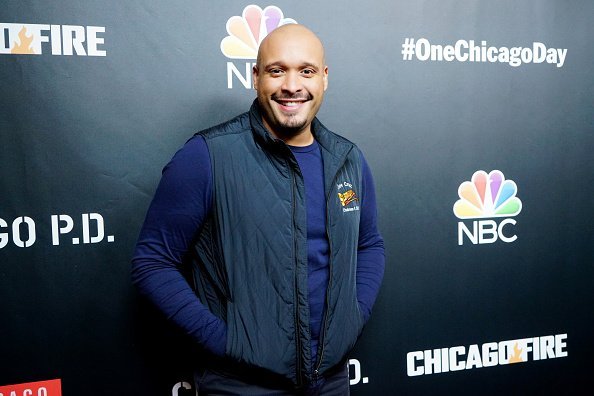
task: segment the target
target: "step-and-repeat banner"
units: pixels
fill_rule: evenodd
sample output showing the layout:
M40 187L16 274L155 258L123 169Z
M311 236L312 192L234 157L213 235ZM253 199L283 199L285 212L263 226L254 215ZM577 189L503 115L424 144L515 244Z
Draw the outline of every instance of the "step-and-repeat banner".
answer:
M268 32L289 19L310 27L325 42L330 84L319 118L330 128L358 144L366 154L377 184L380 225L387 247L386 277L371 319L349 361L353 395L428 394L570 394L591 381L594 290L594 31L592 2L493 1L350 1L253 3L238 1L80 1L28 2L8 0L0 6L0 396L113 395L194 396L191 368L199 357L190 342L134 290L129 276L131 252L163 166L193 133L246 111L255 96L250 75L259 42Z

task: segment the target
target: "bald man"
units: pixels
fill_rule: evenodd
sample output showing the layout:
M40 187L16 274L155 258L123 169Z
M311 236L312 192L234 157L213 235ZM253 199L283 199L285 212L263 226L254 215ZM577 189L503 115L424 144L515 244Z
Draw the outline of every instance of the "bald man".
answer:
M196 357L195 386L200 395L218 394L255 395L349 395L348 356L369 317L382 280L384 268L384 245L377 228L376 202L372 176L363 155L353 143L327 129L316 117L328 85L328 72L322 43L310 30L300 25L291 24L277 28L262 41L252 75L257 95L249 111L225 123L197 133L175 155L165 168L139 237L132 263L133 280L143 294L201 347L202 355ZM183 275L189 269L192 275L188 281Z

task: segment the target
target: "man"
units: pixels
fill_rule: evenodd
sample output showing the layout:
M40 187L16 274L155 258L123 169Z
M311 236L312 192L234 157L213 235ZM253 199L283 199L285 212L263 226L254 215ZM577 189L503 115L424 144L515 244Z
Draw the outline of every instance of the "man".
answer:
M249 111L223 124L198 133L179 150L165 169L140 235L133 260L132 276L135 283L164 313L196 341L205 351L196 374L196 387L200 394L307 394L344 395L350 391L346 355L353 346L370 314L383 276L384 264L383 240L377 230L375 195L370 171L361 153L354 144L326 129L315 117L328 84L328 71L321 42L311 31L300 25L290 24L275 29L261 43L253 76L257 97ZM182 274L188 267L192 270L191 287Z

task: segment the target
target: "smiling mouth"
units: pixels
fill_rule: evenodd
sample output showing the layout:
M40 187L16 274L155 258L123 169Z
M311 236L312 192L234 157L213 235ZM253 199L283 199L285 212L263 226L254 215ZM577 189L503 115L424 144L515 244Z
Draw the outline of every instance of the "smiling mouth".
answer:
M300 105L313 99L311 95L301 96L282 96L272 95L271 99L282 106L291 107L296 107Z
M278 103L282 106L290 108L295 108L299 106L304 103L306 102L304 101L277 101L277 103Z
M311 100L311 97L289 98L281 98L273 96L271 99L278 104L283 110L290 111L299 109L303 104Z

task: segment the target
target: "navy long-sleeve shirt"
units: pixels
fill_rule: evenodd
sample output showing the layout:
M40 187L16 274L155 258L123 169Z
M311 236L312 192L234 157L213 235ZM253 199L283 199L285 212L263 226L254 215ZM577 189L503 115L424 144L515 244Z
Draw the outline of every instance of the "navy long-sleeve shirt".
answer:
M146 295L169 318L206 349L220 356L224 355L226 344L226 325L200 302L182 274L182 269L191 243L207 217L212 205L212 175L208 148L202 136L194 136L181 148L163 170L163 175L149 209L137 243L132 262L132 278L142 294ZM326 213L322 157L318 143L314 141L312 145L305 147L290 147L298 163L304 179L306 196L310 324L312 339L312 356L315 360L324 311L326 291L328 283L328 242L326 236ZM377 229L377 211L372 175L366 162L363 158L363 193L360 197L361 215L357 267L357 294L360 307L367 321L378 292L384 270L384 243Z

